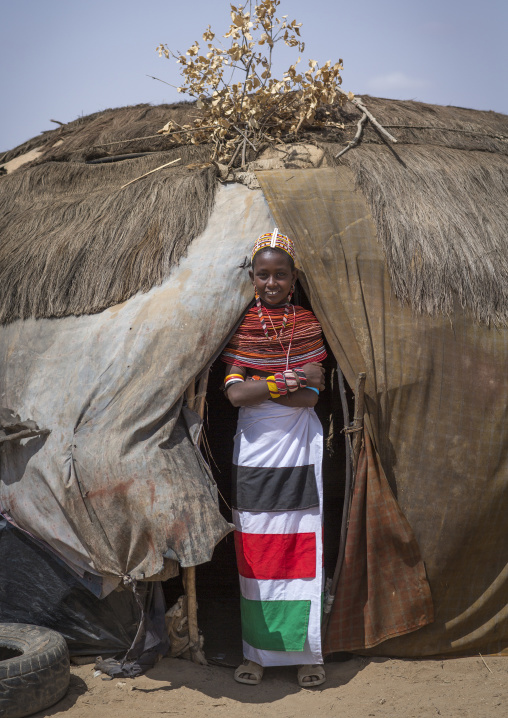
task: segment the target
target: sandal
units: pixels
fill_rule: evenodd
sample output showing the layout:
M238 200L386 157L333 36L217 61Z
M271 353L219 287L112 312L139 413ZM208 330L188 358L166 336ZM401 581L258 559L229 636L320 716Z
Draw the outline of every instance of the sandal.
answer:
M246 659L241 665L236 668L234 675L235 680L240 683L251 685L257 685L261 682L263 675L263 667L255 662Z
M298 682L301 688L306 688L318 686L324 683L326 679L325 670L323 665L302 665L298 670Z

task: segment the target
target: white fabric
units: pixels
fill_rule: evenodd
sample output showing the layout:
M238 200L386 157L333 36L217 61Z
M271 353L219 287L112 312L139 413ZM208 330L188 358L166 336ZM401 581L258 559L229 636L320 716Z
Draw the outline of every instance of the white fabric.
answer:
M233 462L237 465L256 467L260 466L275 467L302 466L313 464L321 466L322 454L322 430L321 425L313 409L309 408L293 408L283 406L269 400L256 406L240 408L233 458Z
M321 513L319 507L313 507L304 511L272 512L261 512L233 511L233 522L240 520L239 514L241 513L242 529L244 533L275 533L279 534L302 533L310 532L315 530L316 521L321 522Z

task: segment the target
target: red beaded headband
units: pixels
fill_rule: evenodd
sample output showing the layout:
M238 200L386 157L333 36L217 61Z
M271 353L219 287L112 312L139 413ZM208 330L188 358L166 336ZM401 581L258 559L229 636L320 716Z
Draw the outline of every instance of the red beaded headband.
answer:
M295 257L295 251L293 241L286 236L278 233L278 228L275 228L273 232L261 235L256 241L253 248L251 259L252 261L256 253L263 249L268 247L281 249L287 253L294 261Z

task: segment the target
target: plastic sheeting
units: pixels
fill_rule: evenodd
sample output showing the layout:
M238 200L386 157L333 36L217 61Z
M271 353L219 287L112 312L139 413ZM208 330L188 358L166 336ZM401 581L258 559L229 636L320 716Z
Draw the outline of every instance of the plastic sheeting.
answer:
M331 169L260 172L258 178L280 230L292 236L309 285L311 303L351 387L360 371L366 371L366 427L374 448L370 458L364 452L362 461L368 461L365 487L354 493L352 517L358 517L357 530L348 532L345 561L326 639L326 651L359 650L394 635L370 651L378 655L412 656L451 653L499 652L508 650L508 542L505 537L508 508L508 424L505 420L508 390L508 331L476 324L459 306L451 317L416 316L393 296L383 251L378 241L374 224L363 195L354 190L354 177L346 167ZM435 621L426 599L419 548L424 561L435 609ZM401 517L390 500L387 479L396 497ZM397 570L387 558L390 553L396 558ZM376 516L378 531L373 533L372 516Z
M0 405L50 430L51 434L4 447L0 455L0 510L12 521L49 546L75 570L103 576L102 596L108 593L126 574L135 579L151 579L163 570L166 578L176 573L179 567L200 564L210 559L215 545L232 528L218 512L215 483L193 442L188 424L198 418L181 415L182 393L191 380L203 370L218 351L251 299L252 290L244 263L255 236L272 228L269 210L261 193L239 185L220 187L206 231L194 240L186 256L162 285L94 316L19 321L0 329Z
M133 594L130 590L114 591L102 600L93 595L89 587L72 574L54 555L38 545L23 532L9 526L5 519L0 520L0 622L25 623L43 626L59 631L66 639L71 655L123 654L128 650L135 636L140 613Z

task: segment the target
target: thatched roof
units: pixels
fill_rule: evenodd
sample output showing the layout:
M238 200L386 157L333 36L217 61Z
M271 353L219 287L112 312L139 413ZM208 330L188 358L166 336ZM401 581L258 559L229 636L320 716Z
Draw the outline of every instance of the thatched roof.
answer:
M77 119L53 130L44 132L4 154L0 161L5 163L37 147L42 149L41 161L73 161L92 160L97 158L129 153L164 151L168 149L168 139L156 133L170 119L179 124L190 122L200 113L193 103L183 102L171 105L165 104L154 106L144 104L122 108L108 109ZM132 143L132 138L145 138L149 139L136 139Z
M0 192L0 322L9 322L19 318L76 315L94 313L121 302L162 282L189 244L205 227L213 204L216 185L214 167L186 169L185 165L198 163L210 154L207 147L183 147L172 149L159 137L125 146L128 154L148 152L146 156L105 164L88 164L98 157L126 154L116 144L106 150L95 149L96 143L156 133L171 112L182 120L190 105L183 104L172 108L143 106L109 110L83 118L28 142L7 154L6 162L38 145L43 149L37 160L2 178ZM123 189L125 183L175 158L181 158L179 165L151 175Z
M216 168L198 166L211 155L209 146L171 146L171 140L156 133L170 118L179 124L189 123L199 113L191 102L153 107L146 105L108 110L82 118L32 139L3 156L4 163L37 147L41 149L37 160L0 179L0 323L28 317L59 316L97 312L161 282L206 224L214 199ZM362 99L377 119L398 138L398 144L389 146L371 126L366 126L361 145L337 160L350 166L369 203L388 262L393 289L401 301L409 301L416 311L449 312L458 302L482 322L506 323L508 312L507 190L508 182L508 118L498 113L366 97ZM345 128L310 131L302 139L320 144L331 164L336 153L355 135L359 112L349 103L335 113ZM179 156L180 168L168 168L120 190L124 183ZM86 164L97 159L151 153L106 164Z
M508 117L497 113L426 105L414 102L388 102L373 98L364 99L376 118L398 138L398 144L388 146L378 138L370 143L367 136L361 146L344 156L344 160L354 172L359 186L366 196L377 226L378 237L384 246L393 289L399 300L410 302L417 312L452 312L457 303L470 311L482 323L506 324L508 317Z

